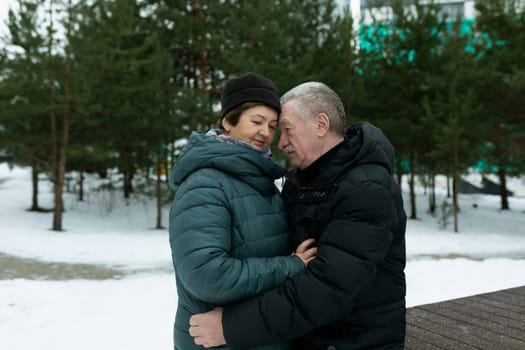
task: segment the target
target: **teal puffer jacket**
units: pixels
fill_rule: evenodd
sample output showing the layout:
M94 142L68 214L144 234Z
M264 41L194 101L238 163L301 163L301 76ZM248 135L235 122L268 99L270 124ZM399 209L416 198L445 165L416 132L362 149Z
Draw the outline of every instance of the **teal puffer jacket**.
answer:
M286 217L283 201L273 181L284 175L284 169L273 160L265 158L250 148L223 142L205 134L193 133L178 159L170 175L170 186L177 192L170 211L169 232L173 263L175 271L178 296L178 304L174 330L174 341L175 349L187 350L203 348L195 345L188 332L190 315L208 311L217 306L236 302L256 295L280 285L285 279L303 271L304 266L299 258L289 255ZM287 349L286 344L275 344L260 349Z

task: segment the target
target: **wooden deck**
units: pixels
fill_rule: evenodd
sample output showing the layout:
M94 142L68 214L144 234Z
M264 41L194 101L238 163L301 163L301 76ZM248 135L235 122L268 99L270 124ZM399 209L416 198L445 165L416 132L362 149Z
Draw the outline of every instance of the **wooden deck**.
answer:
M406 350L432 350L436 349L459 350L475 349L500 350L525 350L525 286L491 293L483 294L431 304L419 306L407 309Z

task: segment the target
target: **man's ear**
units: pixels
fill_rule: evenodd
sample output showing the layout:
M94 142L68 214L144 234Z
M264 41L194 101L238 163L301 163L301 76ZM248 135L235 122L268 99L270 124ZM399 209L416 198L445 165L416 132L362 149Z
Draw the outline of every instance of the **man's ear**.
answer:
M316 132L318 136L323 136L327 133L328 133L330 126L330 121L326 113L319 113L316 117L315 122Z

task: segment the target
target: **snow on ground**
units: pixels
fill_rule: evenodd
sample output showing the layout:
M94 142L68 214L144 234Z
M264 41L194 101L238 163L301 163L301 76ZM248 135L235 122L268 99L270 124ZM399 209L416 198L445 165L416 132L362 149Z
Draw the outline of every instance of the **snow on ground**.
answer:
M171 262L167 230L154 230L156 211L154 201L137 196L125 204L119 192L92 191L84 203L78 203L72 195L65 196L66 208L63 224L66 231L59 233L51 231L52 213L26 212L30 204L30 175L28 169L15 168L10 170L4 162L0 167L0 264L7 264L2 257L13 256L28 266L40 265L41 277L9 277L9 266L0 265L0 349L27 350L37 348L44 350L86 349L172 349L172 324L177 302L174 277ZM418 189L418 220L409 220L407 230L407 305L412 306L518 286L525 285L525 187L523 179L510 179L509 188L517 194L510 198L511 211L499 211L499 196L479 195L460 195L459 234L452 233L452 221L444 230L438 223L439 214L434 217L427 213L427 197ZM69 267L84 269L84 265L70 264L95 264L117 273L115 278L99 279L85 270L81 278L65 280L56 277L60 272L60 263L67 263ZM41 181L40 206L51 208L52 196L47 181ZM438 206L445 197L443 180L439 179ZM163 211L163 225L167 225L168 206ZM408 196L404 200L409 213ZM42 273L46 268L53 271Z
M146 275L135 275L119 280L94 281L90 280L51 281L18 279L0 282L0 349L9 350L44 349L48 350L77 349L173 349L171 338L173 315L176 305L174 298L174 284L167 274L150 274Z

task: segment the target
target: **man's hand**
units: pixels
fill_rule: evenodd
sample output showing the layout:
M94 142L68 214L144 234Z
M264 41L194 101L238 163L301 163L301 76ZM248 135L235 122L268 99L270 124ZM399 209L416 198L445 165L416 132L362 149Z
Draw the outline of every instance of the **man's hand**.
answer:
M206 313L196 314L191 316L189 333L194 339L195 344L204 346L206 348L218 346L226 344L223 332L222 321L222 314L223 310L221 307L217 307Z

